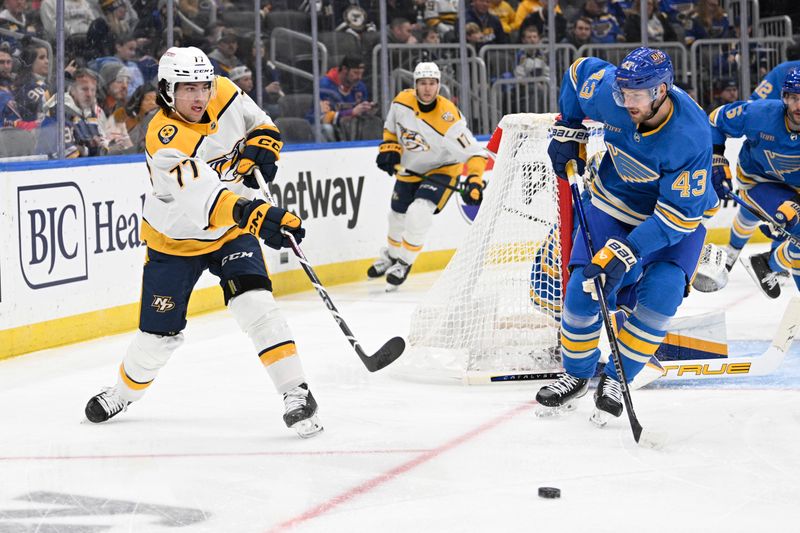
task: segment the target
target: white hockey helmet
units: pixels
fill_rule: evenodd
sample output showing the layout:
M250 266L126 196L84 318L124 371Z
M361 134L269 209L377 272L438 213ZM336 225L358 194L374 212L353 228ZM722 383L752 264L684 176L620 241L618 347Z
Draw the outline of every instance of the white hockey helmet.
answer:
M158 67L158 87L160 95L168 105L174 108L174 94L177 82L215 82L214 68L206 54L197 47L171 47L161 57Z
M441 74L438 66L432 62L422 62L417 64L413 73L414 84L421 79L435 79L440 82L441 78Z

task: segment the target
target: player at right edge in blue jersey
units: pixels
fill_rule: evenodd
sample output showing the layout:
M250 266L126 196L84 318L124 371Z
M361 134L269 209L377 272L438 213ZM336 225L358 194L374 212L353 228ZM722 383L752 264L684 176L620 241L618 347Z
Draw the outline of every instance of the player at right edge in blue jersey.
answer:
M715 183L731 175L724 154L726 138L744 136L745 140L739 153L737 179L738 193L746 202L771 215L776 222L795 235L800 235L800 110L800 67L790 71L779 84L781 100L772 99L730 103L715 109L709 116L714 147L713 179ZM774 241L770 251L739 259L765 295L771 298L779 298L781 291L778 277L790 271L793 275L796 283L800 288L800 247L791 244L766 226L762 226ZM761 223L760 219L741 207L731 225L728 253L728 269L732 267L741 250Z
M703 246L706 231L701 222L715 213L719 202L710 180L712 156L711 136L706 114L683 90L673 86L673 68L669 58L662 50L640 47L628 54L618 67L596 58L579 58L564 75L559 102L561 117L555 124L548 151L557 177L566 178L566 164L575 159L580 174L585 170L585 143L589 138L581 120L587 118L604 123L604 139L607 149L591 187L591 203L586 210L589 234L596 248L594 257L587 257L581 233L577 234L570 260L571 275L566 290L561 325L561 354L565 372L555 382L538 390L539 415L573 408L572 401L586 394L600 356L598 346L602 323L597 300L592 298L594 276L604 276L603 290L610 307L615 308L618 291L635 287L637 304L617 335L627 380L632 380L662 343L669 322L685 297ZM592 421L601 427L612 417L620 417L623 409L619 379L613 364L606 364L598 384Z

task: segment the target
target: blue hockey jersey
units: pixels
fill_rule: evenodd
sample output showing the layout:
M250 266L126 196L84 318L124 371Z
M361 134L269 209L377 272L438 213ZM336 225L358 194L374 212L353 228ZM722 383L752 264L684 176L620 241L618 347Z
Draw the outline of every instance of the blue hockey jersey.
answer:
M642 256L676 243L696 229L704 218L712 216L717 210L718 199L710 183L712 151L711 134L706 114L682 89L674 88L668 93L674 107L665 122L654 130L640 133L625 109L617 105L613 97L616 66L596 58L579 58L564 75L559 103L563 120L578 122L587 117L604 124L604 140L607 150L601 162L599 176L592 184L592 204L617 220L637 227L628 235L628 240L638 249Z
M781 99L781 89L786 75L790 70L800 67L800 60L798 61L789 61L781 63L771 70L758 85L750 97L750 100L769 99Z
M746 137L738 157L739 179L744 186L753 185L758 182L778 182L787 183L795 187L800 187L800 135L787 127L783 101L777 100L759 100L746 102L736 102L722 106L714 110L709 116L712 129L712 140L714 144L724 144L726 137Z

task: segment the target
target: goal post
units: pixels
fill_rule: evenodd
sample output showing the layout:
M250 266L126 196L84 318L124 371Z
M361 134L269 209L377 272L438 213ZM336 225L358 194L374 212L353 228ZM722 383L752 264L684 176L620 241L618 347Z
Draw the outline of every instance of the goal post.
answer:
M498 125L499 143L492 176L476 219L448 265L412 314L409 336L410 351L402 359L402 372L425 378L448 378L476 384L496 380L551 379L561 368L558 336L566 261L572 241L572 209L569 186L554 176L547 152L550 130L556 114L516 114L505 116ZM597 124L590 126L589 154L602 150L602 127Z

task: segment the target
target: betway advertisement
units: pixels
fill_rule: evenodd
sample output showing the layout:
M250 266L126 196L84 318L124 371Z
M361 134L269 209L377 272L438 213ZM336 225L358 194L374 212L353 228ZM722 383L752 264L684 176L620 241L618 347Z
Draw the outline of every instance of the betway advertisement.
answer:
M143 202L151 187L144 160L128 157L122 162L106 157L102 164L39 169L34 162L15 171L15 165L7 165L0 179L0 330L138 302L145 248L140 238ZM285 152L281 157L279 175L268 187L277 204L300 215L308 232L302 248L314 266L375 257L386 241L387 216L394 179L375 168L376 146ZM437 218L424 250L446 250L456 248L469 225L463 205L454 198ZM301 269L299 263L290 251L264 250L270 273ZM206 272L196 287L216 286L218 280Z

